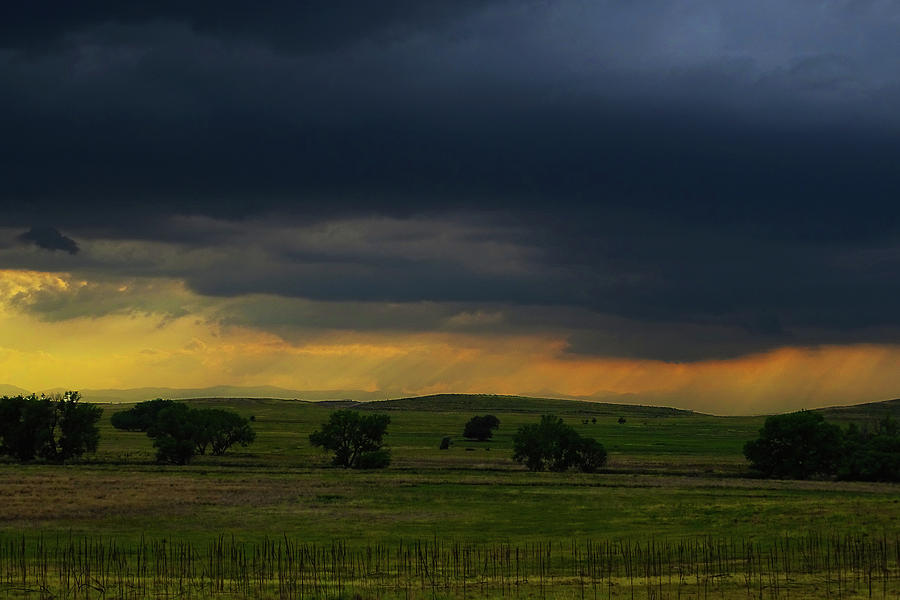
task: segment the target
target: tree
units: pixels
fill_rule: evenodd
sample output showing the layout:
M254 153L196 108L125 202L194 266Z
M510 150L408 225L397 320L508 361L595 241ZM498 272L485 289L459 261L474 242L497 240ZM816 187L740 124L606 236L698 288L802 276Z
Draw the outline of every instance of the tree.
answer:
M48 397L32 395L0 398L0 454L5 454L23 462L38 458L53 462L61 462L80 456L86 452L95 452L99 441L99 431L97 424L102 414L102 409L95 405L80 403L80 394L76 391L67 391L63 394Z
M153 444L157 451L157 461L182 465L190 462L197 450L197 439L200 434L201 425L193 410L184 403L173 402L157 413L156 417L147 429L147 435L153 440Z
M192 417L197 421L197 430L195 434L195 442L199 454L205 454L207 446L211 446L211 451L214 456L221 456L232 446L236 444L246 446L255 440L255 433L250 426L248 420L233 412L220 409L198 409Z
M222 455L235 444L245 446L255 441L255 433L251 428L248 420L231 411L219 409L192 409L185 403L159 399L140 403L132 409L118 414L126 416L119 423L123 428L135 431L146 431L157 450L157 461L178 464L187 464L195 454L205 455L209 448L214 456Z
M605 465L607 460L607 452L602 444L594 439L581 437L581 445L579 449L579 458L578 465L581 471L588 473L592 473L597 471Z
M346 468L384 468L391 462L389 452L383 448L383 438L390 420L387 415L375 414L364 415L357 411L346 409L333 412L328 421L310 435L309 439L312 445L334 453L332 461L334 465Z
M900 481L900 429L897 422L887 417L879 423L874 432L859 429L855 424L851 424L844 436L843 458L837 474L838 479L864 481Z
M536 471L548 470L560 472L575 466L586 472L594 472L606 462L606 452L602 444L591 438L583 438L571 426L567 425L558 417L551 415L543 415L539 424L531 424L520 427L513 440L514 448L513 459L520 464L524 463L529 470Z
M767 477L803 479L818 476L829 476L836 473L841 459L843 438L841 429L836 425L827 423L820 414L808 411L802 411L768 417L759 432L759 438L746 443L744 447L744 455L751 462L751 467Z
M499 419L493 415L486 415L484 416L474 416L465 424L463 435L466 438L481 441L485 441L493 436L493 430L498 428L500 424Z
M8 455L21 462L31 461L38 457L45 458L52 457L55 453L54 433L55 421L55 413L51 400L42 396L39 400L35 395L27 396L3 397L0 401L0 454Z
M157 399L138 403L130 409L113 414L111 418L111 424L116 428L122 430L146 432L152 425L160 411L175 404L172 400L165 400L157 398Z
M80 403L80 394L76 392L66 392L61 399L56 401L57 423L59 430L59 436L57 440L57 460L67 460L76 456L80 456L86 452L96 452L99 443L100 435L97 424L102 416L103 409L95 405Z

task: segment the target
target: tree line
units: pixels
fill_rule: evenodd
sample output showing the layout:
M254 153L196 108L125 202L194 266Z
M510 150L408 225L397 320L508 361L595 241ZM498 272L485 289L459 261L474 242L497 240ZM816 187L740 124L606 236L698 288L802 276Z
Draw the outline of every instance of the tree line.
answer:
M80 394L76 391L67 391L61 394L0 397L0 455L7 455L22 462L38 459L60 463L80 456L87 452L95 452L99 441L99 431L96 425L102 415L102 409L96 405L80 403Z
M846 430L826 421L818 412L802 411L767 417L757 439L746 443L743 451L753 471L764 477L800 479L819 478L872 481L900 481L900 425L888 416L873 427L860 427L852 423ZM60 463L96 451L100 437L98 424L103 412L99 406L83 403L77 391L54 395L2 397L0 401L0 453L22 462L37 460ZM196 454L220 456L236 445L247 446L257 438L249 420L229 410L192 407L183 402L156 398L112 415L111 424L120 430L144 433L152 440L158 463L187 464ZM556 415L543 415L539 422L520 426L512 439L513 460L531 470L560 472L575 469L589 473L599 471L607 462L608 454L603 444L578 432ZM311 445L332 453L332 465L355 469L374 469L388 467L392 456L383 443L390 420L389 416L345 409L332 412L328 420L308 436ZM489 440L501 422L495 415L477 415L464 424L463 437L482 442ZM448 449L452 439L444 437L439 448Z
M900 425L888 416L871 428L850 424L846 430L825 420L821 414L809 411L800 411L793 413L769 416L759 431L759 438L744 445L744 455L750 462L751 468L764 477L795 479L826 478L861 481L900 481Z
M0 397L0 456L8 456L21 462L37 460L59 463L78 458L87 453L96 452L100 437L98 424L104 411L97 405L80 402L82 396L76 391L67 391L61 394ZM139 403L131 409L114 414L110 423L119 430L145 432L153 441L158 462L184 464L197 454L221 455L236 444L245 446L254 441L255 435L247 420L230 411L218 409L195 409L182 402L158 399Z

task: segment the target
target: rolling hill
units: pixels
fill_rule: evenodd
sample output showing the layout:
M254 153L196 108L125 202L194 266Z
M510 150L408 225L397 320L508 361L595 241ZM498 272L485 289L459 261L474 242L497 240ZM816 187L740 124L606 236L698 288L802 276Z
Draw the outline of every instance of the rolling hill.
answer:
M856 405L831 407L816 410L827 419L835 421L863 421L880 420L886 417L890 416L895 419L900 419L900 399L894 399L885 401L865 403Z
M622 416L661 417L684 416L698 414L691 411L665 407L618 404L573 400L484 394L437 394L433 395L357 403L356 407L362 410L384 411L403 410L442 412L498 412L571 414L605 416Z

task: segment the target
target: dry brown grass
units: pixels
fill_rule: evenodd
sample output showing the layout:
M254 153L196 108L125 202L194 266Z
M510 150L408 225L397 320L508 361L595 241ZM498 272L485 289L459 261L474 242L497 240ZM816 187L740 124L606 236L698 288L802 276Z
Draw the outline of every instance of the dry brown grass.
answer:
M799 533L824 526L842 531L895 532L900 508L900 485L868 483L758 480L734 477L673 475L619 472L596 474L566 473L530 473L524 470L391 469L380 472L358 472L327 468L272 468L196 465L176 468L134 464L119 472L108 465L57 466L0 464L0 532L40 531L135 536L146 534L188 536L198 541L220 531L256 539L286 533L312 540L345 539L406 539L438 535L498 539L531 539L537 536L566 538L573 536L632 537L743 533L773 537L786 530Z
M153 473L131 473L111 474L93 471L56 469L47 468L45 472L16 473L14 469L3 469L0 473L0 503L3 507L0 517L0 522L8 523L69 519L91 519L114 515L145 514L163 511L181 511L204 505L231 506L254 506L282 502L297 492L289 482L257 477L240 480L198 477L187 474Z
M254 508L300 502L327 512L328 499L347 499L386 483L376 474L357 474L344 482L318 478L307 473L285 474L246 473L209 476L195 472L147 471L114 473L83 468L47 467L24 469L12 466L0 467L0 523L35 522L72 519L100 519L111 516L145 515L189 511L199 507L241 507ZM899 487L892 484L853 482L761 480L739 478L703 477L612 473L601 476L571 474L562 481L556 473L528 474L502 471L482 474L464 473L452 475L430 472L403 472L392 475L389 485L394 488L447 485L492 487L497 486L553 487L692 488L865 493L896 493Z

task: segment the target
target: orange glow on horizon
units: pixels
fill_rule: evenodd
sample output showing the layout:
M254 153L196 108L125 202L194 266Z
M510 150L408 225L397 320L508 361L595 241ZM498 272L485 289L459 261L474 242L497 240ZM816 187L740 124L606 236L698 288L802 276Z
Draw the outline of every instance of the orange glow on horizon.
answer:
M217 385L273 385L296 390L353 390L384 391L386 395L446 392L584 396L610 401L674 406L719 414L761 413L890 399L900 395L900 346L867 344L810 348L786 347L738 358L684 363L566 355L565 340L546 334L480 335L476 333L319 330L307 332L302 341L291 342L263 329L224 325L215 319L215 302L194 296L178 282L160 282L139 292L145 295L158 294L161 306L177 295L194 308L186 314L160 316L150 304L130 311L112 303L110 311L96 317L61 311L51 320L28 308L36 290L62 296L90 291L94 284L58 274L0 270L0 382L31 389L68 388L203 387ZM95 292L104 302L131 291L128 282L114 282Z

